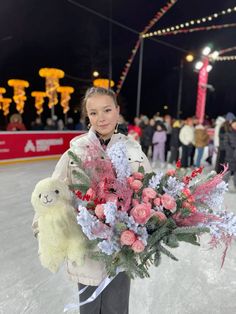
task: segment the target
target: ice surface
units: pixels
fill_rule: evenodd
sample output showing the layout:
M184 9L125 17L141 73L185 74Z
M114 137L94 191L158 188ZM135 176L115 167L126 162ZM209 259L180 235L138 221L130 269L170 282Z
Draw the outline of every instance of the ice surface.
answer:
M41 266L37 254L37 240L32 236L31 225L34 212L30 203L31 193L35 185L40 179L50 176L55 165L55 160L4 166L0 167L0 256L0 314L62 314L64 305L74 300L77 289L76 284L69 281L63 269L55 276ZM174 250L175 255L179 258L179 262L175 262L167 258L163 258L161 267L151 269L151 278L142 280L136 279L132 283L130 302L130 314L236 314L236 243L234 242L228 252L224 267L220 270L222 248L211 251L207 247L208 237L204 236L201 241L203 245L199 248L183 243L180 248ZM229 210L236 212L236 194L226 193L225 204ZM69 313L79 313L74 311Z

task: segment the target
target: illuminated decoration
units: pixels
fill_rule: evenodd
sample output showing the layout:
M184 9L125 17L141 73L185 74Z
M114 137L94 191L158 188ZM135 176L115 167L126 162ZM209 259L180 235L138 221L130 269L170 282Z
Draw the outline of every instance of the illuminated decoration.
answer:
M47 95L46 92L39 91L35 91L31 93L31 96L35 98L35 107L37 111L37 114L40 115L43 111L44 97L48 96Z
M39 74L41 77L45 77L46 81L46 94L49 99L48 107L51 109L51 108L55 106L58 102L57 88L59 87L59 79L64 77L65 73L62 70L54 68L41 68L39 72Z
M204 119L205 112L206 96L207 92L208 72L207 67L208 69L209 63L209 59L208 57L204 57L202 61L202 66L199 72L198 83L197 99L196 110L196 117L199 121L199 123L203 123Z
M217 59L216 57L216 61L235 61L236 59L236 55L233 55L229 56L219 56Z
M6 89L2 87L0 87L0 103L2 98L3 98L3 94L6 93ZM1 106L1 103L0 105ZM0 108L1 108L2 107L0 107Z
M108 79L100 78L99 79L95 79L93 82L93 86L96 87L110 88L109 87L109 81ZM113 87L115 84L113 80L111 80L110 83L110 87Z
M93 74L94 77L98 77L99 76L99 72L98 71L94 71Z
M71 95L74 91L74 88L69 86L60 86L57 88L57 92L61 93L61 101L60 103L63 109L63 113L66 114L69 110L69 102L71 98L70 93Z
M134 47L131 52L130 56L124 67L122 71L117 85L116 94L118 95L123 85L129 71L134 59L137 52L140 46L141 40L144 34L145 34L164 16L167 12L178 0L171 0L155 14L153 19L151 19L149 23L140 34L139 38L136 42Z
M188 54L185 58L187 62L192 62L194 60L194 56L192 54Z
M9 114L9 108L12 101L12 99L8 98L2 98L1 101L0 105L0 109L4 110L3 111L3 115L6 116Z
M236 23L231 23L233 24L222 24L218 25L206 26L199 27L186 29L181 29L167 32L167 31L163 33L157 34L157 36L166 36L170 35L185 34L199 31L203 31L216 30L227 28L236 27ZM151 37L153 36L149 36L147 37Z
M148 33L142 35L143 38L151 37L156 36L160 36L172 34L182 33L184 32L184 28L189 27L193 25L209 22L213 21L213 20L223 16L224 15L234 13L236 12L236 7L232 8L229 8L220 12L211 14L211 15L205 17L189 20L185 22L165 28L161 29Z
M25 95L25 88L29 87L29 82L24 80L13 79L9 79L11 80L8 80L8 85L14 88L14 94L13 99L16 104L16 108L19 113L22 114L24 110L24 107L25 101L27 98Z

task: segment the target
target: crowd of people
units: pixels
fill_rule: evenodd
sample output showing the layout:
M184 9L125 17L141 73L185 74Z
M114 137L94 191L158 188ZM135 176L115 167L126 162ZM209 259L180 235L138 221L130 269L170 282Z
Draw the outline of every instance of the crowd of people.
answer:
M134 118L134 123L128 125L128 135L139 141L143 150L152 161L152 166L161 168L166 167L171 167L180 159L182 168L199 167L204 164L210 164L218 174L222 170L224 164L228 164L230 172L233 176L233 185L231 189L236 193L236 116L230 112L223 116L219 116L216 120L206 120L201 124L195 117L189 117L184 120L179 120L173 119L169 114L162 117L157 114L150 119L144 115Z

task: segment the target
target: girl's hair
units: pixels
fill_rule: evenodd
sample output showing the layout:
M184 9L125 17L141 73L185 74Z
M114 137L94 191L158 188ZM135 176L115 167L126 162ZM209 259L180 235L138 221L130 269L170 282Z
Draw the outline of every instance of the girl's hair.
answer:
M87 100L91 97L95 95L105 95L111 97L114 102L114 103L117 108L118 104L117 99L115 92L113 90L100 87L92 87L88 89L87 90L84 97L82 101L82 116L85 117L87 116L86 106Z

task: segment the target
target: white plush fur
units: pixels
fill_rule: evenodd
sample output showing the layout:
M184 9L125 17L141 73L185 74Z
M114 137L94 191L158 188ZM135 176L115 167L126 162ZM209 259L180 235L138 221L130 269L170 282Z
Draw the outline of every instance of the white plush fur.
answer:
M81 265L83 261L86 240L79 226L76 221L75 211L71 204L72 199L72 195L68 187L64 182L51 178L47 178L38 182L32 194L31 201L36 213L38 217L38 226L39 232L38 236L39 248L39 255L41 264L52 272L57 272L60 266L66 258L72 262L74 262L78 265Z

